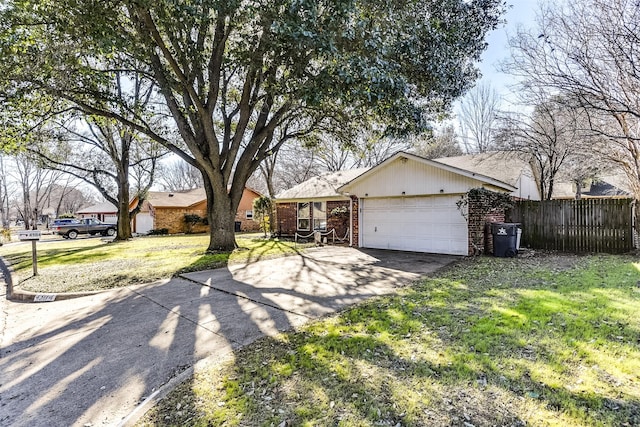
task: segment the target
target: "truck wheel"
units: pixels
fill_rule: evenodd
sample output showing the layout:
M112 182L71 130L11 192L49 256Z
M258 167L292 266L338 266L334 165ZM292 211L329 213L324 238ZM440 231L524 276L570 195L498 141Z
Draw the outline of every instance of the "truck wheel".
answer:
M113 228L108 228L106 231L106 235L109 236L114 236L116 234L116 230Z
M75 230L71 230L67 233L67 237L71 239L76 239L78 235L78 232Z

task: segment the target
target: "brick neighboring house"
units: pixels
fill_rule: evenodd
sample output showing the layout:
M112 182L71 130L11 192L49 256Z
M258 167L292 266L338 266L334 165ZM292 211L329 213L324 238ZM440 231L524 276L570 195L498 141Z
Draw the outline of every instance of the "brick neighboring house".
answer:
M197 215L202 218L206 218L206 212L207 202L204 187L182 192L150 192L140 211L133 220L132 227L134 232L143 234L155 229L167 229L170 234L189 232L194 233L208 232L208 225L201 223L190 225L185 222L185 215L190 214ZM236 215L235 222L235 232L259 231L259 223L253 220L253 200L261 196L259 192L245 187ZM130 204L131 208L137 204L137 197Z
M337 188L345 184L368 170L368 168L357 169L327 173L310 179L278 194L275 199L277 224L275 224L275 230L279 235L292 237L297 233L303 236L311 235L314 231L329 232L334 229L337 237L342 239L347 237L352 245L357 239L357 221L358 199L338 192Z
M147 198L144 202L140 212L132 220L132 233L145 234L152 230L166 228L170 234L190 232L195 233L208 232L208 226L200 223L189 226L185 220L185 214L194 214L206 219L206 196L203 188L180 192L166 192L150 191ZM249 188L245 188L235 218L236 232L259 231L259 223L253 220L253 200L261 196L258 192ZM117 211L115 206L107 201L79 210L76 214L82 218L96 218L105 222L117 222ZM129 206L130 210L137 205L139 199L133 198Z
M337 172L315 177L279 194L276 198L278 220L277 229L283 235L308 234L315 230L349 230L351 245L360 247L458 255L469 255L485 249L490 242L486 223L504 221L504 212L486 208L487 202L492 199L481 192L471 197L470 189L481 189L507 194L515 198L538 199L534 176L527 162L518 162L508 156L462 156L458 158L429 160L411 153L399 152L372 168ZM329 214L336 206L348 211L348 221L337 223L338 217ZM467 196L467 204L460 204Z

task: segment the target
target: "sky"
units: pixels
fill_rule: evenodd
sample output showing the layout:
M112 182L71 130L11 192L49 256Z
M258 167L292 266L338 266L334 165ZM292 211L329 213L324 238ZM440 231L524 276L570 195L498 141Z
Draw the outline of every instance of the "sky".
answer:
M481 82L488 83L502 96L508 98L510 91L509 86L516 82L512 77L496 70L499 62L509 57L510 53L508 47L508 37L514 35L518 26L531 27L535 27L535 15L542 0L507 0L508 9L506 13L503 17L507 23L490 33L486 40L488 44L488 49L482 54L482 61L479 66L483 76Z

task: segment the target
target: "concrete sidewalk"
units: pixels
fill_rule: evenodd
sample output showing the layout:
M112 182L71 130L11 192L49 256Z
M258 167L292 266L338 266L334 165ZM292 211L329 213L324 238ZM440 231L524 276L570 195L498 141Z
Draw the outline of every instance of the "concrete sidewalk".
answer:
M25 426L118 425L143 401L163 387L167 382L203 359L213 363L230 356L233 350L266 335L274 335L372 296L389 293L453 261L456 257L383 251L361 251L349 248L324 247L307 251L302 254L216 270L186 274L182 277L144 286L128 287L78 299L35 304L3 301L0 323L2 334L0 350L0 425Z

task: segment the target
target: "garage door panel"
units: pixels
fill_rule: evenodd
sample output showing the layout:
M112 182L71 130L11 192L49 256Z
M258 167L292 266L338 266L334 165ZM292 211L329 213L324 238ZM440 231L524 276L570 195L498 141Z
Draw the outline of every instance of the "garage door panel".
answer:
M428 196L428 197L385 199L366 199L363 204L361 230L363 247L438 253L467 255L467 225L465 220L457 209L456 202L459 196Z

